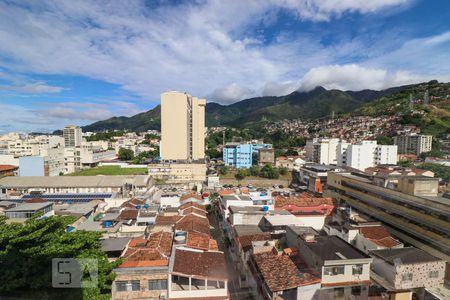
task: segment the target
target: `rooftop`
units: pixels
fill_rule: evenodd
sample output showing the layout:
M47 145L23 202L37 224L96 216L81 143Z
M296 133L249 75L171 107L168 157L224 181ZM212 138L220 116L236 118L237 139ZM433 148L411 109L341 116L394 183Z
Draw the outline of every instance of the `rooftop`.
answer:
M164 232L156 232L151 234L148 239L138 238L133 239L129 242L127 250L123 257L125 260L118 268L147 267L168 266L169 262L169 258L172 248L172 233L168 232Z
M270 239L271 238L271 234L267 232L263 232L265 233L260 233L247 235L239 236L238 239L239 243L240 243L242 248L244 252L250 250L252 247L252 242L257 241L265 241Z
M186 246L190 248L198 249L208 251L208 250L217 251L219 250L218 247L217 241L211 238L209 234L193 232L188 232L187 235Z
M203 200L202 196L194 193L187 193L189 194L185 194L180 197L180 202L183 201L193 198L199 200Z
M17 166L9 165L0 165L0 172L4 172L17 170L18 168Z
M397 248L377 250L370 251L373 255L380 258L393 265L396 263L407 264L423 263L439 261L442 260L420 249L412 247L406 247L404 248Z
M5 177L0 179L0 186L7 188L21 188L38 187L42 188L63 187L71 188L76 187L121 187L126 183L135 185L136 186L146 186L148 176L144 175L104 175L100 176L51 176L53 177L45 176L33 176L13 177L15 176Z
M187 208L194 207L201 210L206 211L206 207L203 205L190 201L192 202L188 202L179 206L179 210L183 210Z
M380 226L367 227L363 227L359 228L359 231L363 236L379 246L383 247L390 248L401 245L402 243L391 236L389 232L382 226L378 225Z
M258 225L235 225L233 227L235 231L237 236L242 236L247 235L258 234L263 232Z
M198 216L193 214L183 216L175 225L175 230L191 231L208 234L209 236L210 232L210 227L208 219L203 217Z
M38 202L36 203L22 203L15 207L7 209L5 212L13 212L32 211L36 211L53 205L53 203L51 202Z
M320 283L320 279L309 273L301 273L291 259L285 255L275 255L271 252L264 252L266 253L255 254L254 259L267 285L272 292L281 291L312 284Z
M157 215L156 218L155 224L158 225L173 225L177 223L182 217L177 215L173 216Z
M347 243L341 239L335 236L316 236L314 242L308 243L306 245L314 254L320 257L323 261L332 260L358 259L366 259L370 257L351 245Z
M126 247L130 240L130 238L123 237L125 238L113 238L105 239L100 241L101 245L103 251L108 252L119 251L123 251Z
M275 198L275 207L283 207L287 205L291 205L299 207L315 207L325 205L330 206L334 206L333 199L331 198L307 197L303 196L292 196L286 197L281 195L277 195Z
M224 253L215 251L205 251L205 252L176 249L172 273L182 275L191 275L196 278L205 279L227 280L228 277Z

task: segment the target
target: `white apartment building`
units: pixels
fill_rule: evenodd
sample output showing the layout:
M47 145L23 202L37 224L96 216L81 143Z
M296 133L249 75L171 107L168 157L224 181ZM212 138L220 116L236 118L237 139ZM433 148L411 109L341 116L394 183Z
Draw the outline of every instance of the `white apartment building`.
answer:
M397 163L397 145L378 145L376 141L362 141L356 144L352 144L342 140L336 139L314 139L306 142L306 153L308 160L320 164L331 164L341 166L346 166L364 171L366 168L384 164L393 165Z
M360 170L365 170L366 168L378 165L393 165L397 164L397 145L377 145L377 141L362 141L356 144L351 144L343 143L338 147L339 151L337 160L339 166L346 166Z
M44 156L45 168L45 173L44 171L45 176L59 176L62 172L63 174L65 169L64 158L64 148L60 147L58 148L50 148L42 149L40 152L40 156Z
M82 130L79 126L69 125L64 127L63 131L64 143L65 147L77 147L81 146L82 140Z
M337 147L341 141L338 139L319 139L315 138L314 140L307 141L305 149L306 149L306 154L308 161L313 162L320 164L337 164Z
M65 167L64 168L64 174L71 173L81 170L81 152L80 148L72 147L67 147L65 148L64 149L64 163Z
M204 159L205 120L205 112L206 100L197 98L186 93L173 91L161 93L161 141L160 146L161 156L163 160L179 160L183 161L190 160L197 160Z
M421 135L413 133L408 134L394 137L394 144L398 146L398 154L414 154L418 156L422 153L428 152L432 150L432 135Z

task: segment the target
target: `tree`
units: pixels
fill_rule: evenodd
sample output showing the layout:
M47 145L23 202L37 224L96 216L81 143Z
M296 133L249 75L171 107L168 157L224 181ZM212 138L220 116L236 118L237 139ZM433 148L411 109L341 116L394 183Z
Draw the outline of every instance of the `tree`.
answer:
M381 135L383 136L378 136L376 140L377 140L377 144L384 145L393 145L394 143L393 138L385 135Z
M0 280L9 284L0 284L0 294L5 295L33 295L36 299L59 295L59 299L63 293L65 298L72 299L80 296L86 299L108 299L110 295L111 283L114 279L113 268L120 264L121 260L112 263L108 261L106 254L102 251L99 240L102 234L101 232L88 232L84 231L66 232L67 226L75 221L74 217L60 216L54 216L43 219L31 218L23 224L7 224L4 218L0 219L0 269L8 272L0 272ZM52 258L89 258L96 259L98 266L98 287L80 290L74 289L52 289ZM84 295L79 295L80 291Z
M299 153L295 150L291 148L290 148L285 152L284 156L297 156L298 154Z
M120 148L119 151L119 159L123 161L133 160L132 159L134 158L134 152L130 149Z
M211 158L211 159L214 158L218 158L222 157L222 152L219 151L215 148L208 148L205 152L205 154Z
M229 167L227 166L223 166L219 168L219 174L224 175L226 175L229 171Z
M247 176L248 176L248 170L243 168L244 169L239 169L235 175L235 178L239 181L243 179Z
M283 167L279 168L279 174L282 175L286 175L288 173L288 169L286 167Z
M271 166L272 165L265 165L260 171L260 177L271 179L278 179L279 177L279 171Z
M257 166L251 166L248 171L251 176L259 176L260 172L260 168Z

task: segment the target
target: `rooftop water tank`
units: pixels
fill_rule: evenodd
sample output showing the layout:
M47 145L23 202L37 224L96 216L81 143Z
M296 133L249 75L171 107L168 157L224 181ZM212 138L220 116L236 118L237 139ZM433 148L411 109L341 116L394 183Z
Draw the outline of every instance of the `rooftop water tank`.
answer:
M103 224L103 226L107 228L112 227L113 224L112 221L104 221Z
M268 212L269 211L269 207L267 206L263 206L263 210L264 212Z
M182 235L178 236L174 236L176 237L174 239L177 244L181 244L185 243L186 240L186 236Z

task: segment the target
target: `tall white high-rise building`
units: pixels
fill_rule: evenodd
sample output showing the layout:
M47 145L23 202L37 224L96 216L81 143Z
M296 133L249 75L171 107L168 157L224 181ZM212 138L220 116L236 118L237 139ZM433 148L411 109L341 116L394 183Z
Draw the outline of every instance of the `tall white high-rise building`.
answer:
M179 161L192 161L204 159L205 155L204 150L205 146L204 142L205 136L205 112L206 100L197 98L182 92L170 91L172 92L165 92L161 94L161 136L160 151L162 160Z
M64 145L66 147L80 147L82 142L82 130L79 126L69 125L64 127L63 131Z

